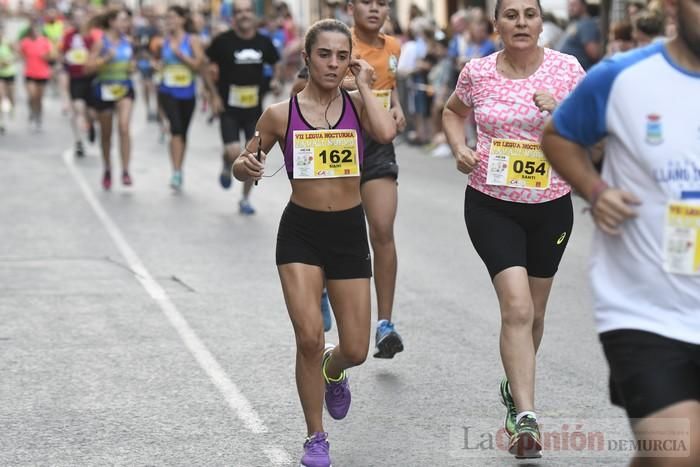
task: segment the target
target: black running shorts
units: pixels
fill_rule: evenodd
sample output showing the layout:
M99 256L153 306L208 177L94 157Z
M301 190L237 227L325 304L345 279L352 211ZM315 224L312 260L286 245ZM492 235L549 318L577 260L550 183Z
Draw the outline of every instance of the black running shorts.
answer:
M162 110L169 122L169 131L172 136L179 136L186 140L188 129L190 125L195 108L196 101L194 98L190 99L178 99L166 93L158 92L158 100Z
M38 78L33 78L26 76L25 77L25 82L28 83L30 82L39 84L44 85L46 85L47 84L49 80L48 79Z
M700 345L680 341L649 332L638 330L622 329L601 333L600 337L610 370L610 395L612 403L625 409L630 419L644 418L658 411L677 403L685 401L700 401Z
M329 280L368 278L372 277L371 259L367 236L364 211L361 205L347 210L330 212L310 210L290 202L285 209L280 222L277 239L276 256L277 265L296 263L302 263L321 267Z
M380 178L389 178L397 181L399 169L397 164L395 151L393 143L385 144L380 144L365 135L364 142L364 157L361 178L361 183Z
M224 145L235 144L240 143L240 130L243 129L246 143L254 137L256 124L261 112L245 110L243 111L227 108L224 112L219 115L221 136Z
M113 101L106 101L101 99L99 95L99 90L96 90L96 86L100 85L93 83L93 99L91 99L91 107L100 112L107 111L111 111L115 110L117 102L118 102L124 99L128 99L135 100L135 91L132 85L126 95L117 100Z
M81 100L87 103L92 101L93 97L92 80L94 79L91 77L86 77L84 78L70 78L69 83L69 90L70 96L72 101Z
M570 194L552 201L536 204L517 203L494 198L468 186L465 196L465 221L473 245L486 266L492 279L500 272L510 267L519 266L526 268L530 277L549 278L555 275L571 234L573 223L573 209Z

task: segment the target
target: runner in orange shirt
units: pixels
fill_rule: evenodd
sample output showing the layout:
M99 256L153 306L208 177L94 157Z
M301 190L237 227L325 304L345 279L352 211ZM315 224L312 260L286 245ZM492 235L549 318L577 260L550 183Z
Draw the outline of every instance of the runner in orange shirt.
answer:
M364 163L361 181L362 200L369 226L370 239L374 256L374 277L378 306L378 318L374 358L393 358L395 354L403 350L403 341L391 323L397 272L397 257L393 230L398 200L397 184L398 170L393 143L380 144L365 137L366 156ZM355 23L352 30L353 44L353 55L368 62L375 70L374 92L382 101L393 117L400 132L405 128L405 118L399 102L395 77L400 51L399 40L380 32L390 12L390 0L350 0L349 5ZM345 89L355 89L354 77L349 75L344 84Z

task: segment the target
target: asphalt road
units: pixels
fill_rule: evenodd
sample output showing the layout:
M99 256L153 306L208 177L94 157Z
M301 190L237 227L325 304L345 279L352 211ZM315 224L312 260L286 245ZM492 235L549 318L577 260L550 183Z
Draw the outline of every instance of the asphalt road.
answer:
M284 173L263 181L253 194L257 215L245 218L237 213L240 184L225 192L219 187L220 145L217 125L208 126L199 112L191 129L183 192L175 195L168 186L170 168L165 146L158 141L157 126L146 123L141 101L134 116L133 187L126 189L117 181L110 193L100 189L101 164L97 145L89 147L86 159L72 160L70 130L56 97L49 97L43 134L29 133L23 104L0 143L0 393L0 465L125 465L242 466L297 465L306 432L294 382L294 340L273 260L277 225L291 189ZM629 453L567 449L548 451L540 462L518 461L484 440L499 427L504 412L497 395L502 371L498 354L499 313L488 275L469 242L463 219L464 176L457 172L451 159L433 159L420 149L400 145L400 204L396 227L399 263L395 321L407 348L392 361L369 360L350 372L354 403L347 419L339 423L326 418L334 466L382 466L623 465ZM537 403L540 421L563 431L603 426L629 437L623 412L607 401L607 370L594 329L586 274L591 224L577 200L575 229L552 293L543 344L538 358ZM268 162L273 169L282 163L278 149ZM326 336L335 341L335 329Z

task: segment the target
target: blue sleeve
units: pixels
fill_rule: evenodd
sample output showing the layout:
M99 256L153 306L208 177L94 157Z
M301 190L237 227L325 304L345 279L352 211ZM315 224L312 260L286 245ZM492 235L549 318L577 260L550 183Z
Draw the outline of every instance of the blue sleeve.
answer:
M619 68L614 62L607 60L593 67L586 76L566 99L556 109L553 116L553 120L556 130L561 136L582 146L591 146L607 135L606 112L611 89L615 79L619 72Z
M458 48L458 42L456 37L453 37L450 41L448 47L448 56L452 58L457 58L459 53Z
M482 57L485 57L492 54L492 53L496 52L496 47L494 42L490 40L488 40L484 46L483 50L482 51Z

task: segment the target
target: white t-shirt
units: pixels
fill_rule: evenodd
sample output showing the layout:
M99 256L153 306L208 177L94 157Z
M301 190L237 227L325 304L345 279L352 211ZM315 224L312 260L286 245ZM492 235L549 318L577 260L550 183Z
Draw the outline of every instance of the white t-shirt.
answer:
M673 62L664 44L653 44L644 48L617 55L595 66L572 94L562 103L553 116L556 129L562 136L583 146L590 146L607 135L604 166L602 177L610 185L635 194L643 202L637 209L638 217L623 223L621 236L611 236L596 230L593 242L590 273L594 295L597 327L600 332L619 329L643 330L693 344L700 344L700 215L684 217L689 223L688 238L669 249L669 210L682 200L690 206L700 208L700 75L681 68ZM696 264L686 273L671 272L667 264L679 248L692 263L694 255Z

